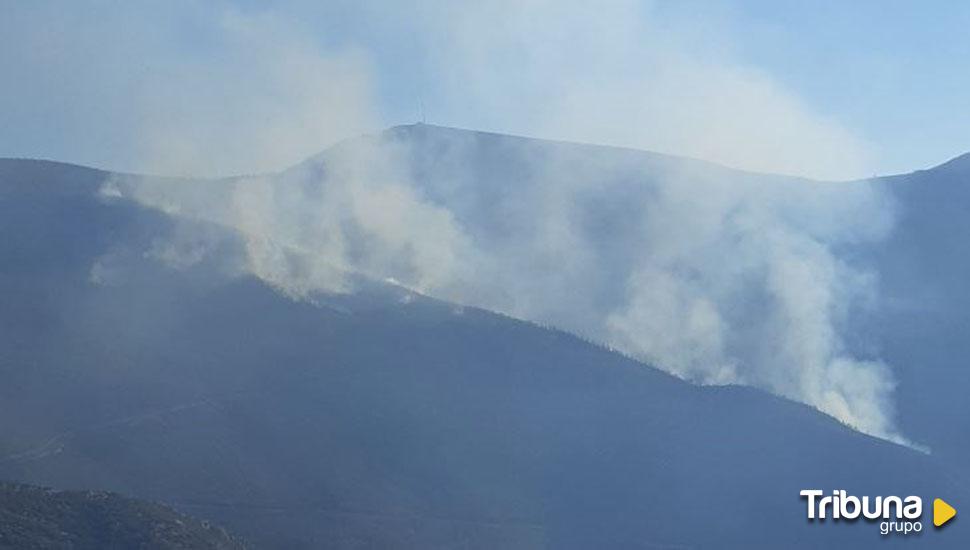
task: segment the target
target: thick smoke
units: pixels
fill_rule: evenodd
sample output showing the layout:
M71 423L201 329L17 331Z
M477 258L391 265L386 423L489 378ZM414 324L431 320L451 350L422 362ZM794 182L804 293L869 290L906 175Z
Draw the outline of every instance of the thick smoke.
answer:
M692 381L708 384L738 383L756 386L813 405L863 432L902 442L894 429L891 370L877 360L854 358L841 337L850 308L866 307L878 291L875 275L841 257L838 250L883 238L892 226L892 202L868 182L827 183L738 172L707 164L621 150L528 141L418 125L387 132L380 137L349 141L280 175L234 180L186 188L115 181L107 189L192 217L212 219L240 230L247 238L249 270L292 296L353 291L351 274L392 280L422 293L570 330Z
M649 155L502 139L483 140L469 134L419 128L346 143L281 174L193 183L122 178L105 185L105 198L127 196L179 216L212 221L238 229L246 239L245 269L297 299L319 292L351 292L356 274L397 281L422 293L568 329L699 383L748 383L813 405L863 431L900 441L893 427L891 371L873 357L858 357L842 337L848 313L876 299L878 279L843 253L844 248L882 238L892 223L889 201L867 183L831 184L751 175ZM117 4L104 12L68 6L19 6L0 22L4 38L23 47L0 49L0 68L10 77L0 96L30 110L10 109L11 127L31 127L57 119L70 150L53 152L61 159L168 174L215 174L275 170L342 138L414 112L410 104L421 98L432 121L523 134L636 147L704 158L747 169L833 178L869 174L869 147L848 129L808 105L758 68L741 62L715 16L685 7L675 18L651 4L622 0L595 6L547 0L523 1L335 4L291 3L272 8L182 0L148 8ZM177 242L158 243L144 254L175 268L197 264L212 243L185 230ZM92 281L108 285L117 272L108 256L92 272Z

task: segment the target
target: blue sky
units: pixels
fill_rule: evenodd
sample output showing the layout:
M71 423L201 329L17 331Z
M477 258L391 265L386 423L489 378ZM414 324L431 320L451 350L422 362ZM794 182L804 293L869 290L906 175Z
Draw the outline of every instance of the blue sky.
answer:
M881 172L896 172L929 166L970 150L970 131L967 114L970 103L970 3L954 1L918 2L888 1L751 1L730 3L728 21L738 41L741 55L751 63L762 67L814 105L855 129L879 147Z
M7 2L0 3L0 73L5 78L0 93L0 155L51 158L126 170L210 175L281 168L348 136L418 119L421 103L429 123L636 147L709 159L744 168L836 179L908 171L936 164L970 150L967 110L970 93L970 5L959 2L627 1L587 4L541 0L458 3L435 0L406 6L399 2L88 2Z

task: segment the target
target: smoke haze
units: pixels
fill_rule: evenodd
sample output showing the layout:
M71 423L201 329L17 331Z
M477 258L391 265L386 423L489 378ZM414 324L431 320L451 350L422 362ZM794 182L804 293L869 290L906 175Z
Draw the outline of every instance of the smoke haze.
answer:
M355 274L389 280L429 295L571 330L692 381L711 384L736 383L756 386L812 405L865 432L902 442L894 427L891 370L875 358L854 358L841 337L850 308L864 308L878 296L876 275L839 257L839 248L883 239L892 227L893 202L869 182L827 183L738 172L702 163L628 151L526 140L419 125L394 129L376 137L350 141L279 175L212 183L180 195L172 185L112 182L112 190L193 218L212 219L241 230L247 237L249 270L293 297L352 291Z
M892 228L892 202L868 183L837 184L758 176L656 156L495 138L498 146L474 135L425 127L342 143L282 174L189 184L139 182L124 178L107 183L103 194L128 196L171 213L214 221L239 229L247 237L247 269L297 299L318 292L352 292L352 273L392 280L426 294L572 330L695 382L748 384L808 403L867 433L902 442L894 426L892 370L874 357L855 357L841 335L849 311L878 299L877 275L839 255L840 247L882 239ZM702 158L744 169L834 179L871 174L870 146L850 130L799 99L770 76L736 59L730 37L720 33L714 16L668 19L654 5L620 1L592 10L577 4L537 0L466 5L433 2L412 10L390 4L328 7L322 15L298 2L268 10L188 1L136 12L118 4L102 19L76 7L42 8L47 26L27 61L0 52L0 70L31 85L0 90L6 102L39 106L21 117L61 115L68 137L87 146L64 159L164 174L262 173L292 164L344 137L375 130L388 120L382 97L396 95L432 106L432 120L517 134L635 147ZM412 67L387 67L365 39L358 44L337 32L321 39L314 31L314 18L359 18L416 54ZM186 243L163 243L150 252L170 266L186 265L205 254L204 241L186 235ZM380 77L387 70L414 71L427 85L421 90L385 90ZM17 5L1 27L10 41L36 35L18 30L37 15ZM58 90L52 97L19 102L23 90ZM72 105L60 104L63 86L77 91ZM180 45L190 38L197 43L189 56ZM59 86L38 82L56 73Z

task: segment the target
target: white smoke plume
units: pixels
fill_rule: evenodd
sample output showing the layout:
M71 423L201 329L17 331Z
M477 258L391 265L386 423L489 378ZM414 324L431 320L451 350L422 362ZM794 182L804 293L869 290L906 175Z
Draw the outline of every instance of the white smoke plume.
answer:
M840 336L851 308L865 307L878 292L876 275L839 257L839 248L882 239L892 227L892 201L868 182L830 183L736 172L707 164L627 151L521 140L418 125L386 132L382 137L350 141L279 175L220 182L169 210L230 225L247 236L249 270L293 296L353 291L350 273L392 280L429 295L571 330L692 381L708 384L738 383L756 386L812 405L862 431L898 442L906 442L894 429L891 371L876 359L853 357ZM172 185L129 184L122 192L148 204L165 205L180 200ZM491 146L498 156L480 156Z
M435 129L419 137L420 128L346 143L281 174L195 183L112 181L104 196L129 196L167 212L233 226L246 237L246 269L294 297L353 290L351 272L392 279L430 295L557 326L605 343L694 382L750 384L810 404L867 433L902 442L894 427L891 370L873 357L855 357L841 335L849 312L878 297L878 278L839 253L844 247L880 239L892 225L891 202L868 183L829 184L752 175L632 153L500 139L485 147L474 135ZM60 158L155 173L204 175L275 170L387 120L383 100L418 94L380 81L386 71L420 81L431 121L511 133L620 145L703 158L746 169L836 179L870 174L869 144L761 71L739 60L716 18L701 14L670 21L653 3L618 1L595 6L544 0L475 3L429 2L417 7L377 2L315 9L316 3L285 3L273 8L240 8L229 3L183 0L137 9L120 2L98 13L71 5L11 8L0 29L23 48L2 48L0 67L10 80L0 95L10 105L37 105L37 117L65 121L65 141L82 147ZM183 243L161 243L145 253L171 266L193 265L205 254L205 240L185 236ZM355 21L364 39L316 37L317 23ZM380 49L411 50L416 59L377 55ZM57 86L40 79L57 74ZM36 90L57 90L46 98Z

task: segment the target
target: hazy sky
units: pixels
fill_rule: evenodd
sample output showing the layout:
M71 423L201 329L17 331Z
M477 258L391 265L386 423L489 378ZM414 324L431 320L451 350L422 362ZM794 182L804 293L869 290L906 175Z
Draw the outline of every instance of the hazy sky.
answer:
M279 169L346 137L426 117L429 123L636 147L705 158L736 166L832 179L907 171L936 164L970 150L970 69L970 3L944 2L728 0L584 3L539 0L462 3L435 0L406 7L403 2L201 2L64 2L0 0L0 156L43 157L123 170L210 174Z

